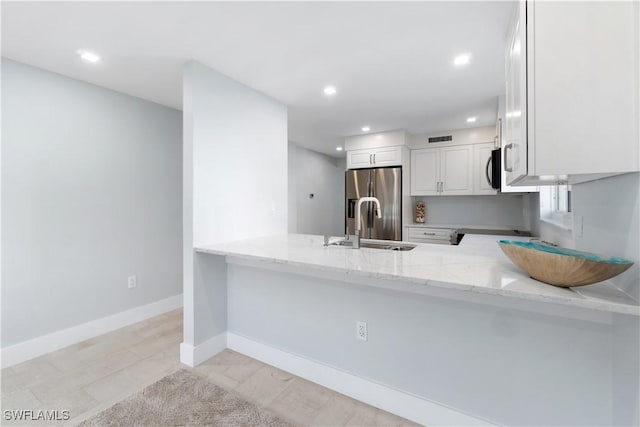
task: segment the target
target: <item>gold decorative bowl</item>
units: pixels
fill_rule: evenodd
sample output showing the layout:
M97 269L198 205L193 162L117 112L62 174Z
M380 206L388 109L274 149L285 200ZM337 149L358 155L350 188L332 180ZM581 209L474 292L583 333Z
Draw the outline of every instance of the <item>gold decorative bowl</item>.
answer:
M614 257L602 257L591 253L562 248L539 243L518 241L500 240L498 243L502 250L513 263L525 271L534 279L559 287L570 287L587 285L603 281L616 276L632 266L633 262L625 259Z

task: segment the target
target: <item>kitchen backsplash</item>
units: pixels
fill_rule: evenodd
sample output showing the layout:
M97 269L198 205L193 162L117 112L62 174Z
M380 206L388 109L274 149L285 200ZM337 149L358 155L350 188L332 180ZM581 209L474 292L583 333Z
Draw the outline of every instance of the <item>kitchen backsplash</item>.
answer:
M458 224L500 226L508 225L516 228L530 230L529 225L525 221L525 216L523 195L496 195L494 196L434 196L412 197L413 205L415 211L415 204L419 201L424 201L426 208L426 224Z

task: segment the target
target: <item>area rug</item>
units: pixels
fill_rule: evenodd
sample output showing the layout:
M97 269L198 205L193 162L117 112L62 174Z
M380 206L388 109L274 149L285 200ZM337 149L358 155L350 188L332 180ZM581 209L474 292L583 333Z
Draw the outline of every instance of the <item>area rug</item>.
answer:
M126 399L82 422L79 426L240 426L260 426L287 427L291 425L269 411L244 400L234 393L221 388L206 379L187 370L182 369L147 387L142 391Z

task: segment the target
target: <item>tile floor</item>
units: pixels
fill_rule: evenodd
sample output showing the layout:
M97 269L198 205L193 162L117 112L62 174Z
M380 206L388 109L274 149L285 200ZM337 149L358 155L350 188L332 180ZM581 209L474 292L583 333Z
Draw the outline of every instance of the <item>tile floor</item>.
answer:
M182 310L176 310L5 369L1 371L1 410L20 409L70 410L71 419L57 425L74 425L181 368L188 368L179 362L179 344L182 340ZM233 351L226 350L192 370L224 388L232 389L247 400L266 407L296 425L352 426L394 426L415 424ZM1 425L52 425L52 422L7 422L2 413Z

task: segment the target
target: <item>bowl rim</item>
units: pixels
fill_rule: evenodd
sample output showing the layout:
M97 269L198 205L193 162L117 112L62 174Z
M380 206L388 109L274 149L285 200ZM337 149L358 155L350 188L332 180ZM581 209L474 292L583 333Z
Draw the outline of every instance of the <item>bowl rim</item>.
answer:
M554 246L536 242L530 242L514 240L499 240L497 244L516 247L526 250L530 250L548 253L550 254L574 258L583 259L588 261L611 264L617 264L621 265L632 264L635 262L619 257L604 257L593 253L566 248Z

